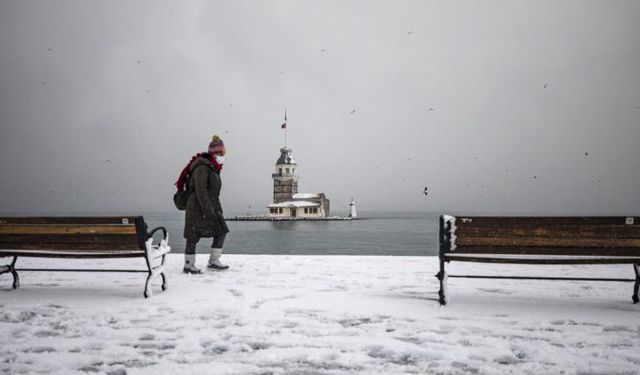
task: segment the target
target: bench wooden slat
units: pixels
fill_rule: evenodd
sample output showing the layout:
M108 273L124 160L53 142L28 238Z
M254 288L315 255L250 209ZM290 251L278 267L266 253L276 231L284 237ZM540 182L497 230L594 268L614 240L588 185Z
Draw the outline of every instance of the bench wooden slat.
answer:
M115 216L93 217L61 217L0 217L0 224L121 224L125 221L130 224L135 224L136 219L141 220L142 216Z
M37 249L18 249L14 250L6 250L0 251L0 256L38 257L57 258L117 258L140 257L144 257L144 251L136 249L101 250L86 251L88 250L76 251L67 249L65 250Z
M8 251L17 249L26 250L36 250L40 249L53 250L101 250L142 250L138 244L132 243L103 242L99 243L51 243L47 242L33 243L3 243L0 252L2 254Z
M640 238L599 238L565 237L561 238L547 237L500 237L496 236L486 237L476 237L464 236L456 232L456 246L502 246L507 247L528 246L532 247L541 246L551 246L559 248L568 247L566 248L577 247L611 248L620 247L637 247L640 253Z
M505 254L448 254L443 257L447 261L475 262L492 263L536 264L619 264L640 263L640 257L621 257L587 256L581 257L559 256L542 256L536 257L529 255L519 257L513 254L509 255Z
M90 243L127 243L138 244L138 234L68 234L0 234L0 248L5 248L5 243Z
M136 225L70 225L61 224L63 225L33 225L11 224L0 224L0 235L5 234L102 234L137 234Z
M505 237L526 237L530 236L545 237L576 237L591 238L595 237L600 238L640 238L640 225L563 225L551 226L531 225L529 226L460 226L456 228L457 233L465 236L476 237L496 236Z
M566 247L560 248L556 247L544 246L537 247L523 246L459 246L445 254L520 254L543 255L563 255L574 256L578 255L587 256L599 255L616 256L640 256L640 249L635 247L598 248L582 247Z
M587 225L630 225L640 226L640 217L636 216L631 216L627 217L621 216L614 217L600 216L593 217L565 216L560 217L550 216L534 216L530 217L516 216L456 216L456 225L458 228L471 227L480 227L493 226L498 227L503 226L516 227L539 226L546 226L550 227L554 226L571 225L582 226ZM633 224L627 224L627 219L633 219Z

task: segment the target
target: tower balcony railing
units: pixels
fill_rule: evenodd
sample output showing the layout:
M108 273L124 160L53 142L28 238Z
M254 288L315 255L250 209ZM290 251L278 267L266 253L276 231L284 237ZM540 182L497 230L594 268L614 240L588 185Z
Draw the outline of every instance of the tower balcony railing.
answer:
M274 173L273 175L272 173L272 178L283 177L295 177L298 175L295 173Z

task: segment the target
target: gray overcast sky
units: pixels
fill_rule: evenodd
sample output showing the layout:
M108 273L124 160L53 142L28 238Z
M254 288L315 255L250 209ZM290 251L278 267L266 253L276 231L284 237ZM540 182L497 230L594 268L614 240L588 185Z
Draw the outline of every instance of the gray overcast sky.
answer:
M120 1L1 1L0 6L0 212L23 214L124 212L141 213L171 209L176 175L195 152L204 151L213 133L221 134L228 150L223 177L223 204L227 213L262 212L273 196L271 174L284 141L281 126L286 105L289 123L288 142L299 164L300 192L325 192L331 200L333 213L345 212L352 195L362 211L387 210L511 213L583 214L640 214L640 1ZM426 185L430 195L421 194Z

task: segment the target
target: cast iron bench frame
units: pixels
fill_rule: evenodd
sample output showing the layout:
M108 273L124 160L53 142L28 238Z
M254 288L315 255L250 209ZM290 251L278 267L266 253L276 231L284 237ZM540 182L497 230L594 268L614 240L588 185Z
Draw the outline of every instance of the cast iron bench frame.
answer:
M640 217L524 217L502 216L461 216L441 215L440 220L439 243L439 271L436 275L440 283L439 298L440 305L446 305L447 277L543 280L562 280L634 282L632 299L634 304L639 302L638 292L640 281ZM602 278L550 277L519 276L447 275L444 264L452 261L497 263L540 264L633 264L636 279Z
M171 249L168 243L168 233L164 227L158 227L149 232L143 216L114 216L110 217L0 217L0 257L14 257L10 264L0 266L0 274L11 273L13 277L13 290L20 286L18 271L91 272L148 272L143 295L146 299L152 295L151 283L158 276L162 276L162 290L167 290L167 278L165 274L165 256ZM105 258L123 258L144 257L148 270L128 269L66 269L32 268L16 269L17 257L74 258L90 259ZM153 244L153 236L158 230L162 232L163 237L157 244ZM160 259L159 264L153 265Z

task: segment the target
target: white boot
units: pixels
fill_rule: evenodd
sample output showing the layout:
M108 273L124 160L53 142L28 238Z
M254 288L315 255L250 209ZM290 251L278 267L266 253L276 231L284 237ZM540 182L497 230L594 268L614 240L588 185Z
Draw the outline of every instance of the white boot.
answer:
M222 254L222 249L220 248L212 248L207 268L213 270L224 270L229 268L229 266L221 263L220 258Z
M185 254L185 262L183 270L183 273L192 274L197 274L201 273L201 270L195 267L195 263L196 255L194 254Z

